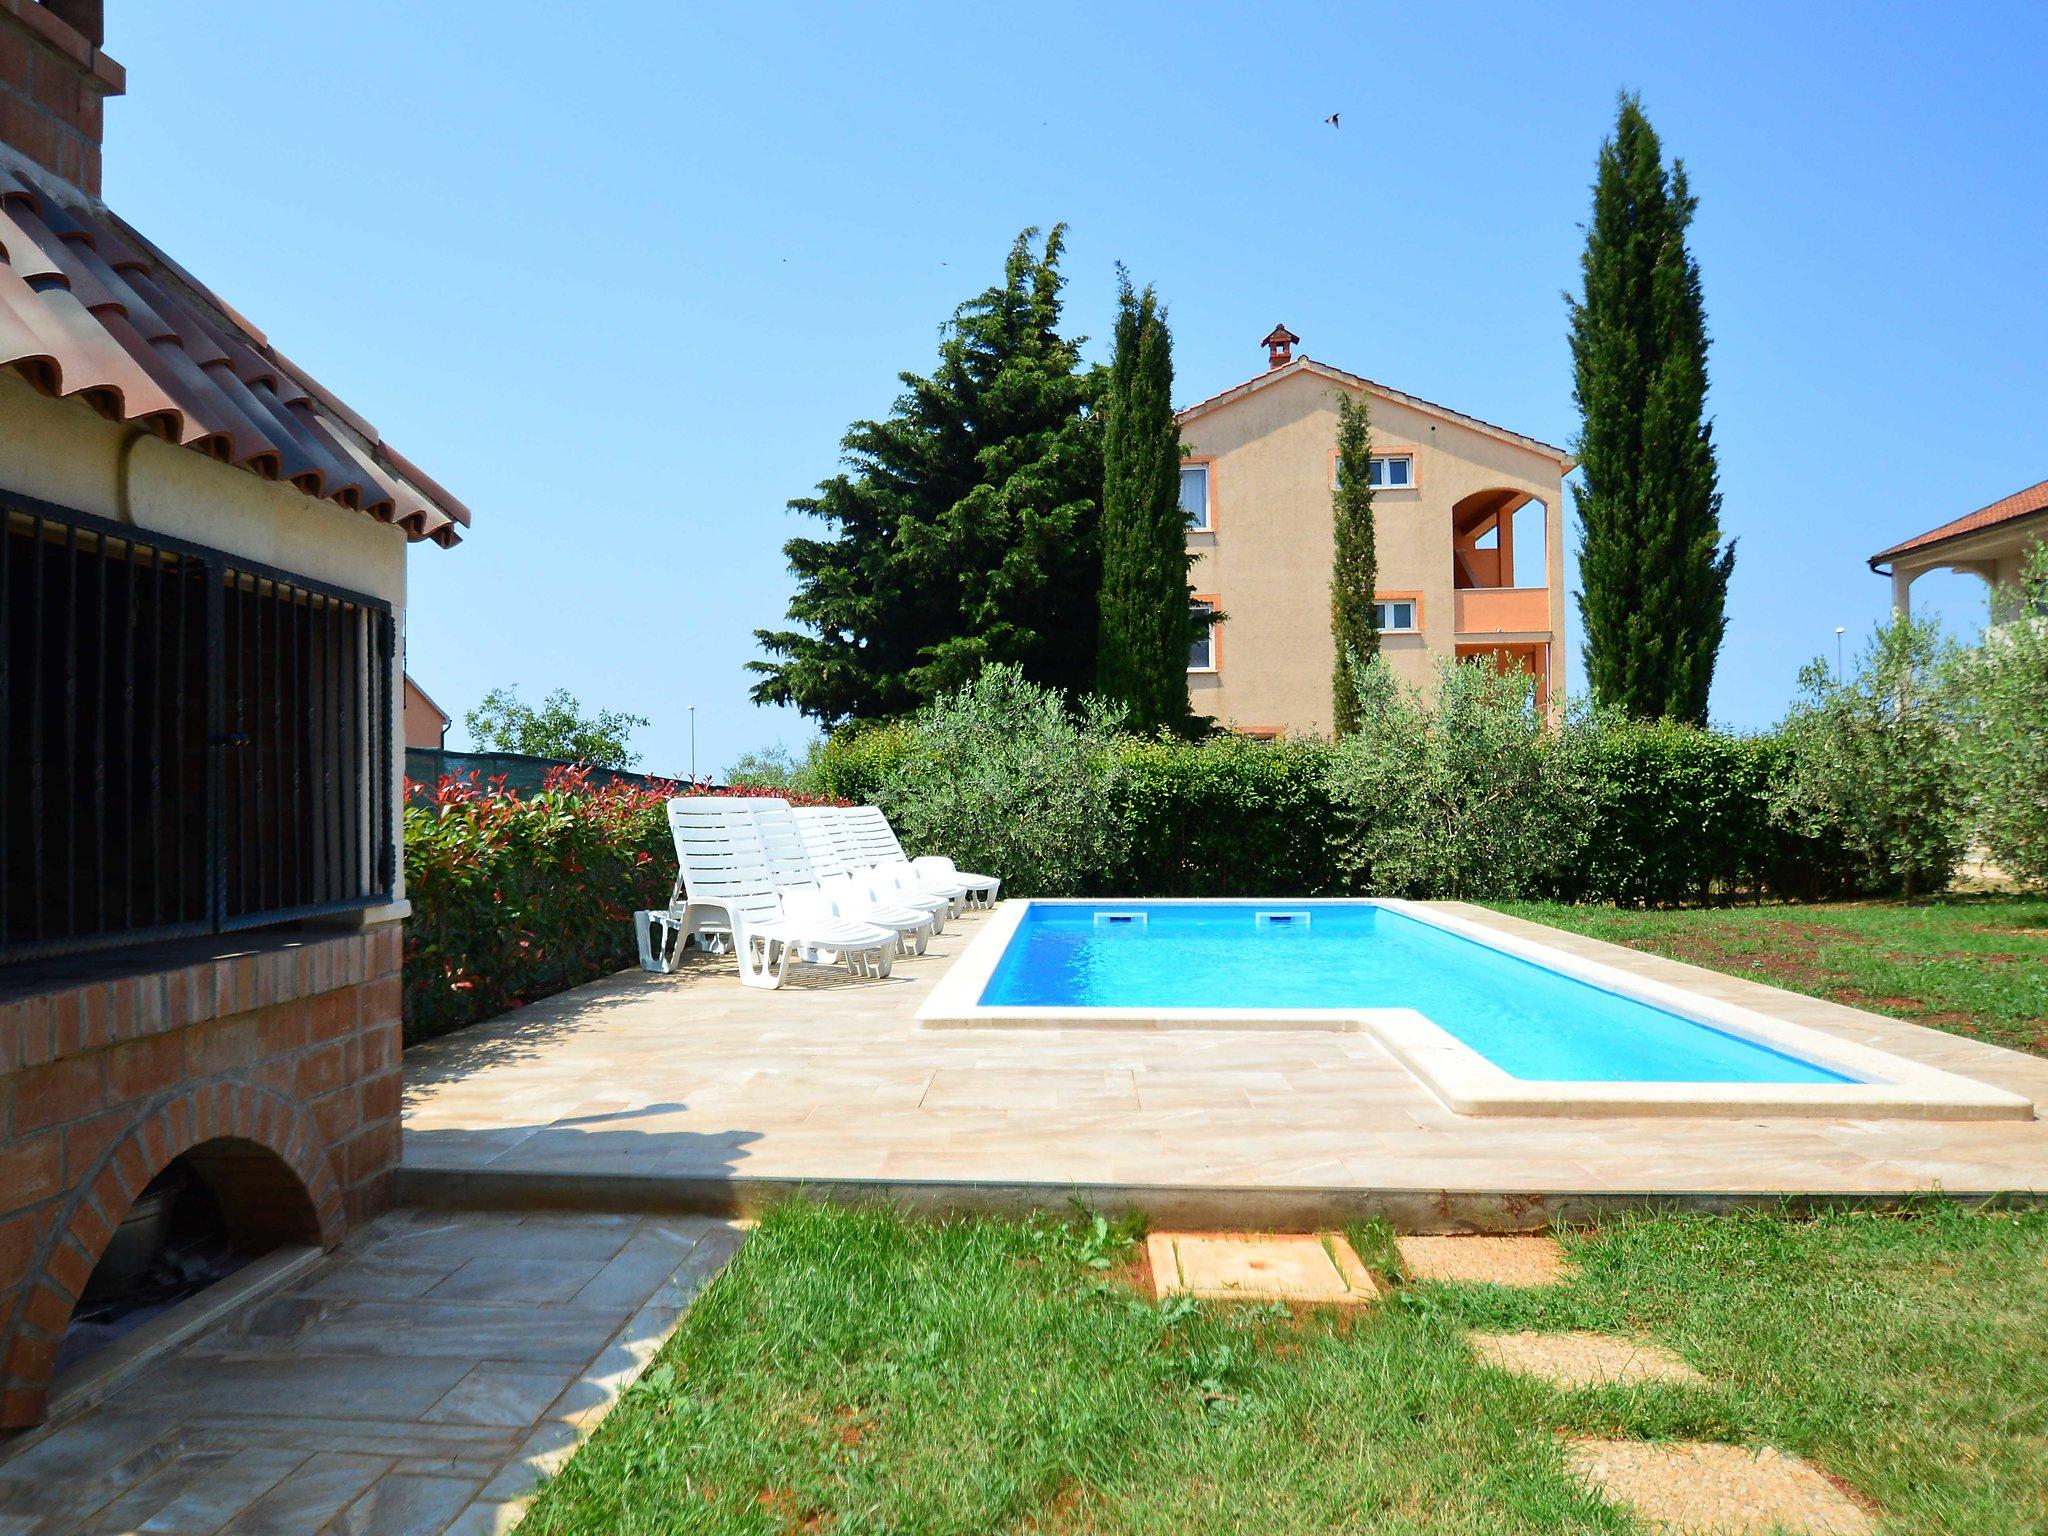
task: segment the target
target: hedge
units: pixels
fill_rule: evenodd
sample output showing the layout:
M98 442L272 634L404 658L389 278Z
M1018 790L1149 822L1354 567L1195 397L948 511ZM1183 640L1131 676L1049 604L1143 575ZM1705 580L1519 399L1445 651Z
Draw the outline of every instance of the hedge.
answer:
M1127 828L1127 857L1110 884L1116 893L1174 897L1341 894L1346 886L1340 850L1343 820L1326 784L1330 747L1311 739L1252 740L1234 735L1198 740L1123 738L1114 747L1122 772L1116 776L1117 800L1107 810Z
M1669 905L1765 894L1807 899L1885 885L1826 819L1787 810L1800 766L1784 733L1748 736L1679 724L1574 715L1550 732L1521 725L1528 705L1490 670L1448 676L1434 705L1396 699L1384 713L1388 741L1139 737L1079 718L1053 727L1043 694L1009 668L998 667L907 721L835 734L817 755L802 786L853 802L882 804L915 852L945 852L967 867L978 857L1018 896L1535 895L1636 905ZM1512 782L1542 786L1541 837L1524 825L1516 848L1427 859L1445 815L1461 826L1497 827L1509 746L1529 760ZM1100 867L1088 870L1068 856L1037 868L1028 849L1075 844L1075 829L1056 818L1102 822ZM1387 794L1406 774L1429 777L1426 796ZM1079 775L1087 793L1057 792L1045 775ZM973 793L933 795L934 772ZM1462 715L1446 715L1441 701L1456 694ZM1075 733L1089 756L1076 766Z

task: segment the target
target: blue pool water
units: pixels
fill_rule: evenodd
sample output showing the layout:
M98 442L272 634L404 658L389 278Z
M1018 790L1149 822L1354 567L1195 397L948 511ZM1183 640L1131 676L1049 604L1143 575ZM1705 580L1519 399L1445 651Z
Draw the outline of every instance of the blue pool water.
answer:
M1844 1083L1853 1079L1538 965L1390 909L1353 902L1218 903L1031 903L981 995L982 1006L1293 1008L1400 1007L1414 1009L1517 1079L1621 1082ZM1287 922L1260 919L1270 913L1295 913Z

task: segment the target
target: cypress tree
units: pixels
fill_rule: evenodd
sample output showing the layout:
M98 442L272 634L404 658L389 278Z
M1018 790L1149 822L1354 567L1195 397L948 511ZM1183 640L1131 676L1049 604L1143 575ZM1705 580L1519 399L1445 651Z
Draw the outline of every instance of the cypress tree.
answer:
M1377 574L1376 541L1370 471L1371 453L1369 400L1347 391L1339 395L1336 482L1332 497L1334 548L1330 595L1335 660L1333 679L1333 732L1340 737L1358 730L1361 711L1356 670L1378 655L1380 636L1375 595Z
M1100 428L1093 414L1097 372L1079 366L1080 339L1060 336L1064 226L1056 226L1035 251L1036 229L1021 232L1007 255L1002 281L959 307L941 333L938 364L930 376L901 373L903 388L886 420L856 422L841 439L847 468L788 505L829 525L830 537L789 539L784 550L797 585L787 614L799 627L755 634L772 659L750 662L755 702L791 704L825 725L898 716L970 678L990 661L1013 661L1035 682L1076 693L1093 685L1099 576Z
M1568 299L1583 483L1575 487L1587 676L1595 702L1640 717L1705 722L1714 667L1725 628L1725 602L1735 545L1721 540L1715 451L1705 413L1707 336L1699 271L1685 240L1696 206L1682 161L1666 173L1660 144L1635 95L1622 96L1614 135L1602 143L1582 265L1583 297Z
M1120 266L1120 294L1113 353L1104 391L1103 427L1102 560L1096 691L1127 706L1132 727L1141 731L1180 727L1188 718L1187 666L1194 634L1185 515L1179 501L1180 437L1172 406L1171 336L1152 287L1137 295Z

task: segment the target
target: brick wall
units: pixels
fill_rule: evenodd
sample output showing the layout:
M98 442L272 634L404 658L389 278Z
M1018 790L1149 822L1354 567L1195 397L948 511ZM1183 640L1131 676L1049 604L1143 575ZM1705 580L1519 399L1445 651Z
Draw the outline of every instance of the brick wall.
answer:
M95 195L100 192L104 97L125 91L125 71L97 46L97 39L75 23L94 20L97 8L74 4L51 8L31 0L0 0L0 140L66 181Z
M354 934L266 942L263 950L0 1002L0 1417L0 1428L39 1420L56 1348L82 1286L136 1195L172 1158L182 1155L219 1197L237 1237L338 1243L350 1225L390 1205L400 1138L401 928L396 923Z

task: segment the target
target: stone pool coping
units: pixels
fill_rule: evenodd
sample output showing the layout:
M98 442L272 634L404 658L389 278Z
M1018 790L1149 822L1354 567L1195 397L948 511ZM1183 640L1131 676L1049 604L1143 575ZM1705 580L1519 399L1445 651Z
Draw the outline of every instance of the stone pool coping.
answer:
M1819 1030L1782 1015L1811 1001L1773 987L1756 989L1785 1003L1776 1013L1707 996L1689 985L1689 968L1646 955L1634 972L1422 903L1390 898L1257 898L1252 904L1280 912L1332 905L1377 905L1609 992L1861 1081L1839 1084L1592 1082L1517 1079L1414 1009L1087 1008L983 1005L978 1001L1032 900L1006 899L934 987L915 1017L927 1029L1310 1030L1368 1033L1452 1112L1468 1116L1872 1117L1931 1120L2033 1120L2034 1102L2024 1096ZM1132 901L1132 908L1206 904L1207 898ZM1045 905L1115 906L1114 902L1052 898Z

